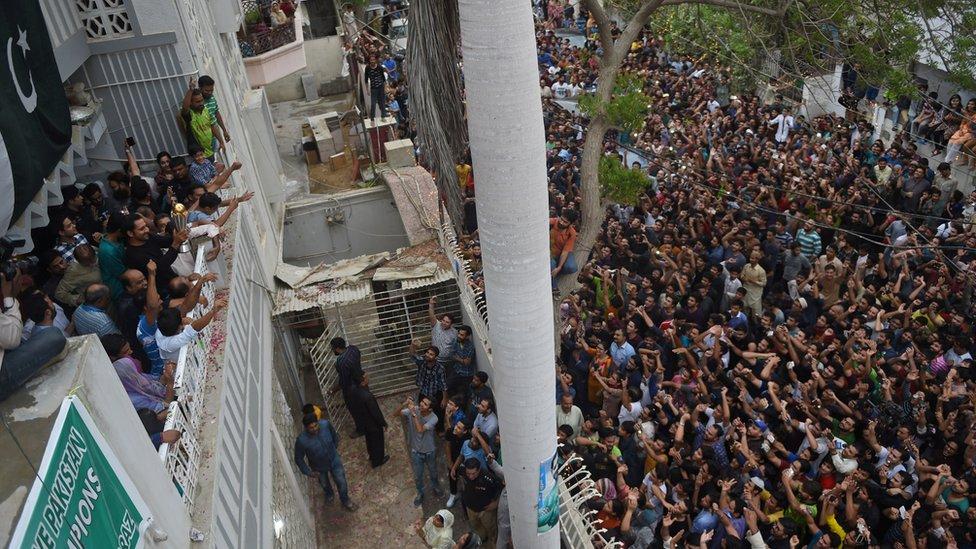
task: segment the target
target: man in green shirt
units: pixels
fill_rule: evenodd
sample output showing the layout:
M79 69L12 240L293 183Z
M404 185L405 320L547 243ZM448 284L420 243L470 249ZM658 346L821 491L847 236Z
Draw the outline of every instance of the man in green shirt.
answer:
M123 229L125 221L125 216L119 212L113 212L109 217L106 224L106 231L99 242L98 251L99 265L102 282L110 288L113 302L122 294L123 286L120 277L125 270L124 260Z
M211 116L212 122L218 126L221 130L224 143L230 142L231 138L229 133L226 128L224 121L220 112L217 100L214 93L215 82L211 76L204 75L199 78L199 86L204 98L204 106Z
M184 97L181 112L181 116L185 126L188 149L195 145L199 146L204 151L204 156L213 161L215 142L222 151L224 147L222 138L215 120L206 108L203 92L197 88L195 79L191 79L189 88Z

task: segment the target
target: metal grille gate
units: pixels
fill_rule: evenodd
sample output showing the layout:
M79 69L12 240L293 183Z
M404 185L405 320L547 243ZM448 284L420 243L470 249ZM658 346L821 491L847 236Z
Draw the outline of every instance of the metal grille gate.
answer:
M361 350L363 370L368 374L371 391L378 397L414 390L416 369L408 350L411 339L417 339L425 346L430 344L431 326L428 314L429 297L437 296L435 311L438 315L449 314L455 319L455 327L461 323L461 306L457 284L453 279L427 286L402 288L399 282L384 283L374 282L371 292L362 300L333 304L323 308L327 328L309 350L324 400L331 421L340 429L350 419L339 392L331 393L331 389L337 385L337 373L334 367L335 357L330 348L331 339L340 335L351 345L356 345Z

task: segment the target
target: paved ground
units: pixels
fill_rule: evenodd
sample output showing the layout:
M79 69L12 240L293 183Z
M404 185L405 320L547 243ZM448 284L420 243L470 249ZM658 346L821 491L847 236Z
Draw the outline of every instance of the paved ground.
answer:
M424 544L413 534L412 524L422 516L426 518L444 507L445 498L436 499L428 493L422 508L413 506L415 490L405 443L403 427L398 418L388 419L389 427L386 436L386 448L391 460L378 469L372 469L369 464L363 438L349 439L347 426L341 434L340 450L350 486L350 498L361 506L355 513L348 513L337 503L326 505L320 488L316 483L313 487L314 514L318 527L319 547L337 547L378 548L383 547L422 548ZM388 418L397 411L405 396L396 395L380 399L380 405ZM447 493L447 469L441 443L439 457L441 489ZM465 522L458 503L451 511L455 513L455 537L465 531Z

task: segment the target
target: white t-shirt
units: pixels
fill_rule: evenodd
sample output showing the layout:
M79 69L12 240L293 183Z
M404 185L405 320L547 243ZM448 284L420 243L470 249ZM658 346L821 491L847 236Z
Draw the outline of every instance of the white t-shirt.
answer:
M190 325L186 325L181 332L172 336L165 336L157 329L155 334L156 342L161 358L165 361L174 361L178 360L180 349L193 341L199 333Z
M782 143L788 140L790 130L794 123L794 118L790 115L779 114L771 123L777 125L777 130L775 136L775 141Z
M553 93L556 98L563 99L569 96L571 87L570 84L563 82L557 82L551 86Z
M638 422L643 409L642 405L638 402L632 402L630 410L627 410L625 406L621 405L620 411L618 414L618 419L619 423L623 423L625 421L632 421L636 423Z

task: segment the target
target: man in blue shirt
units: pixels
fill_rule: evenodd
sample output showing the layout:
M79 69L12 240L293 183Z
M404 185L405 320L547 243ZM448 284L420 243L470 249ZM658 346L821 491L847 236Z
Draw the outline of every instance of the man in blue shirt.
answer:
M610 354L614 364L622 373L630 357L637 356L633 346L627 340L622 330L616 330L614 334L614 340L611 344L610 349Z
M327 505L333 501L333 490L328 478L331 476L336 486L340 501L345 509L351 512L359 507L351 501L348 494L348 486L343 465L338 452L338 435L330 422L324 419L318 420L315 414L311 413L303 417L304 430L296 439L294 450L294 461L304 475L317 479L323 488Z
M476 370L476 363L475 348L471 337L472 331L470 327L463 325L457 328L457 334L452 349L452 356L453 364L447 381L449 397L459 395L464 397Z

